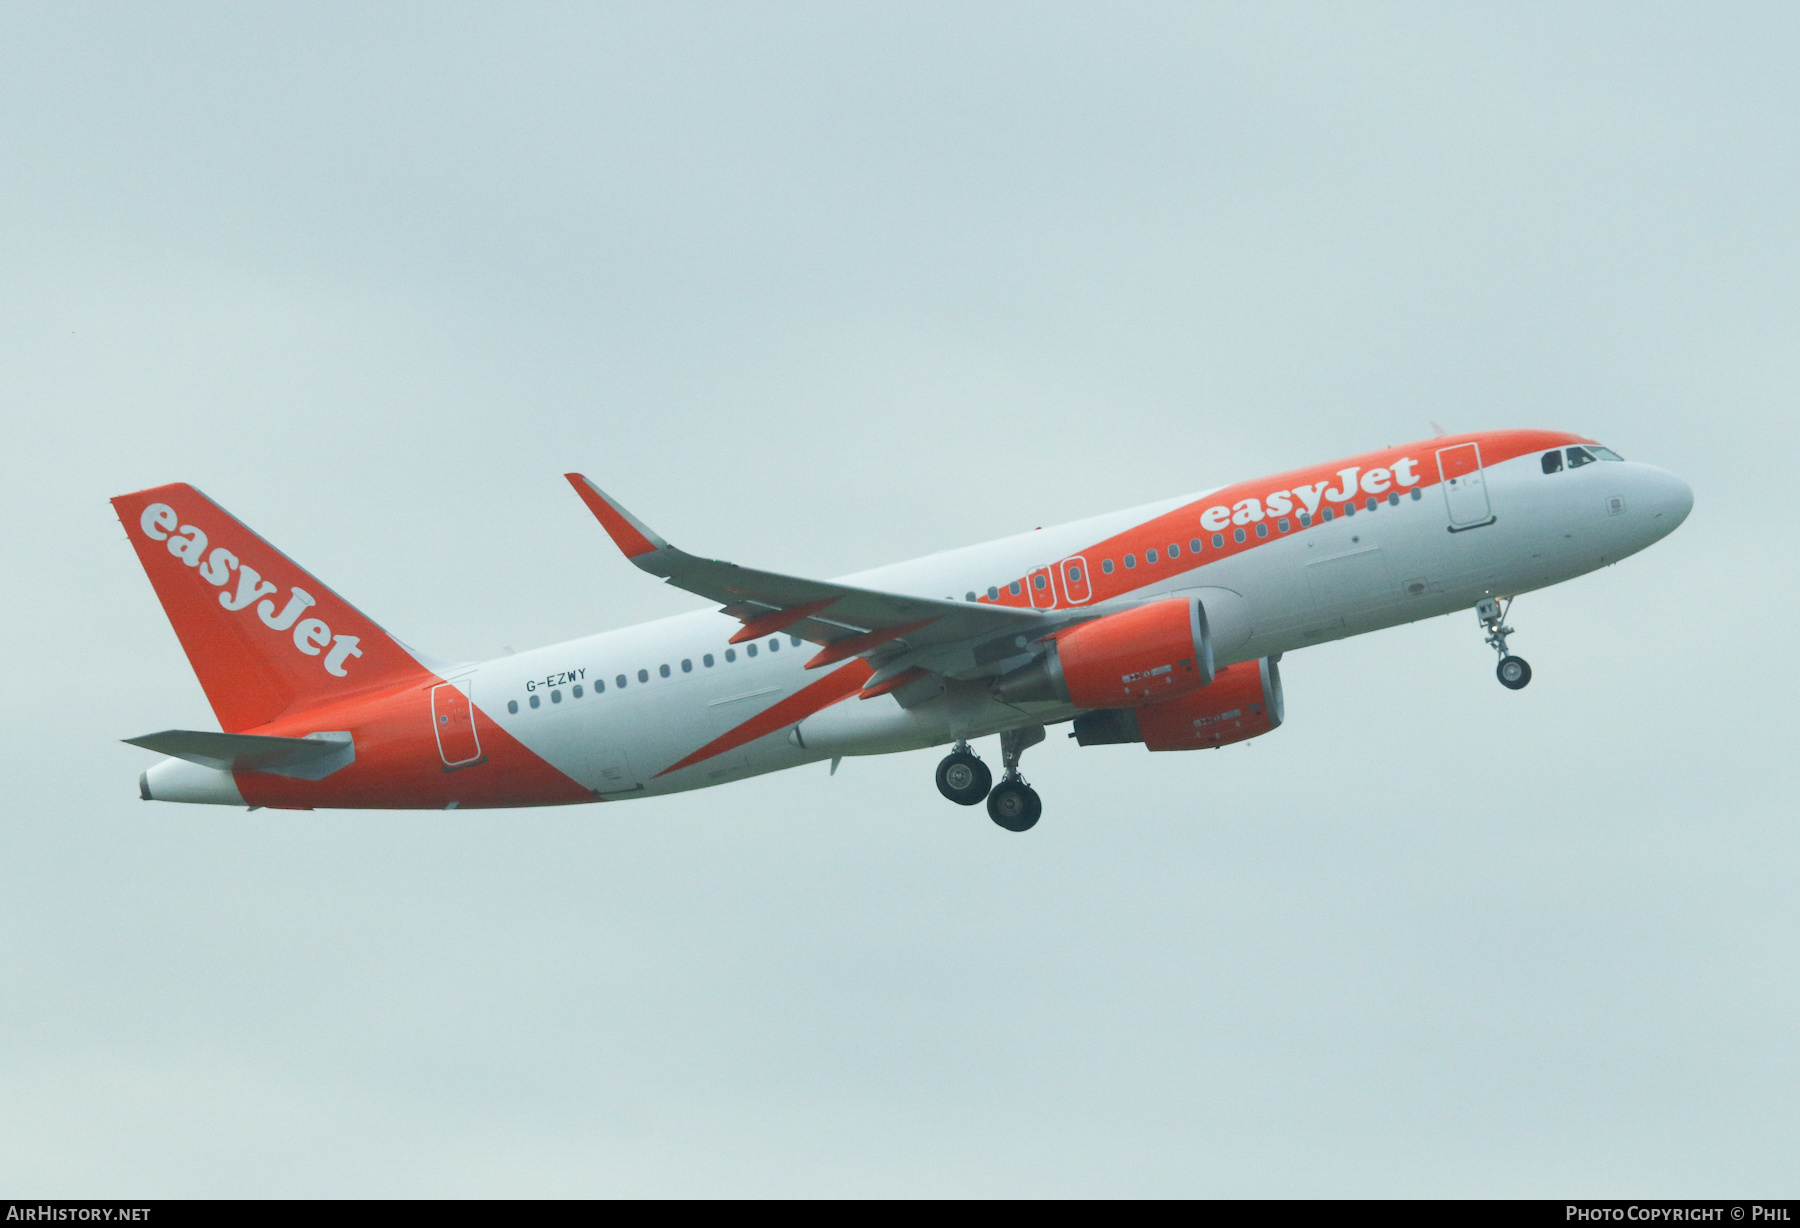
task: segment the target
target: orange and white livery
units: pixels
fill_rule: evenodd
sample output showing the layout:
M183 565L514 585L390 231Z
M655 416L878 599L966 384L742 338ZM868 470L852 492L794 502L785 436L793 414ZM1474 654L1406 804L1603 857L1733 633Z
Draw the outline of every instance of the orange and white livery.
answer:
M1508 688L1529 683L1530 666L1508 651L1504 601L1615 562L1673 532L1693 506L1685 482L1570 433L1506 431L1431 439L821 582L691 555L665 541L581 474L566 477L617 547L637 566L715 607L482 663L441 662L409 648L192 487L175 483L112 500L223 730L171 730L128 740L167 757L139 778L143 799L299 809L505 807L623 800L705 787L822 760L950 745L936 775L940 792L1017 832L1036 823L1042 803L1018 771L1021 753L1065 721L1080 745L1137 742L1156 752L1213 748L1264 734L1282 724L1281 656L1317 643L1473 607ZM970 743L998 734L1004 775L998 785Z

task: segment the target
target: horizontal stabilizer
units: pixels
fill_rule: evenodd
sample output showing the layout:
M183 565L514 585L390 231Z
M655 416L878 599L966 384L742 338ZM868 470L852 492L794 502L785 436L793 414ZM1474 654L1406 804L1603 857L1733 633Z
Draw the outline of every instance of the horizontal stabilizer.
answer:
M319 732L300 738L184 730L170 730L123 740L130 744L217 770L254 771L307 780L319 780L354 762L354 740L349 732Z

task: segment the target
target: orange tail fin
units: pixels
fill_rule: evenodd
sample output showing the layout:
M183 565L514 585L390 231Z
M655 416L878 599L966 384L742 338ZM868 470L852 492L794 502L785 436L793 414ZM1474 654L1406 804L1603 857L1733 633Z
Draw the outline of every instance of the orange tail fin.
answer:
M420 661L366 616L190 485L173 484L114 498L112 502L224 731L252 729L297 706L309 707L424 672Z

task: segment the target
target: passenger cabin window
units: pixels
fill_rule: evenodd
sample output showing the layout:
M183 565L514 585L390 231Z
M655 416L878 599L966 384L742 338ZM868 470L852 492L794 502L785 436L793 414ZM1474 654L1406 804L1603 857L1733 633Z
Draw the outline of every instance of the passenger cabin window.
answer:
M749 657L755 657L758 653L758 645L752 642L746 646L746 652Z
M559 704L562 700L562 693L560 689L554 689L550 692L552 704Z
M572 688L572 694L574 698L582 698L584 694L584 690L582 684L575 684Z
M727 649L724 655L727 663L732 663L736 661L736 653L735 649Z
M1587 449L1580 447L1571 447L1566 450L1569 468L1571 469L1593 463L1597 459Z
M1224 536L1220 533L1215 533L1212 539L1212 543L1215 549L1223 548L1224 544Z
M1246 541L1246 531L1241 527L1234 530L1233 537L1235 542L1241 544Z
M535 709L540 706L540 698L535 694L529 697L529 704L531 708Z
M1387 501L1390 506L1398 506L1400 502L1399 492L1395 491L1391 491L1387 497Z
M604 693L606 688L606 684L603 679L597 679L594 685L594 690L596 694Z
M713 655L709 653L704 655L702 659L703 665L707 668L713 668L715 664L715 659Z
M1046 577L1040 573L1032 576L1033 589L1042 590L1046 587Z
M659 675L664 678L671 677L671 667L667 664L663 664L659 666Z
M1167 556L1172 560L1178 558L1181 552L1181 546L1177 543L1170 543L1167 552Z
M997 586L990 586L987 591L988 598L991 600L997 600L999 595Z
M640 683L647 683L649 675L647 669L640 669L637 673L637 678Z
M1021 582L1015 580L1009 584L1009 590L1012 595L1019 595L1021 592Z
M1200 538L1195 538L1190 541L1189 546L1190 552L1194 554L1200 553L1202 549L1202 544Z
M1159 557L1156 549L1152 548L1146 551L1145 559L1147 564L1154 564L1158 562Z
M1104 574L1111 574L1115 571L1113 559L1107 558L1102 560L1102 569Z
M617 687L624 688L627 684L627 677L624 673L616 676L615 683Z
M1266 538L1268 535L1268 526L1266 522L1259 522L1255 527L1256 535L1260 538Z
M691 673L693 669L693 663L691 659L683 659L681 663L681 668L683 673Z
M768 647L771 652L779 651L780 643L779 637L773 637L769 642Z
M508 700L508 712L511 714L517 714L519 707L517 700Z
M1546 475L1560 472L1563 468L1563 458L1560 450L1552 450L1543 454L1541 459L1542 471Z

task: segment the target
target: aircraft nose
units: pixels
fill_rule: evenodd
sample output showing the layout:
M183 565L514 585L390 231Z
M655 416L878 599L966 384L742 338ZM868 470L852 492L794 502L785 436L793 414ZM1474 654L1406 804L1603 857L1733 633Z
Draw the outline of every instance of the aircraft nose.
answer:
M1694 499L1692 489L1685 481L1673 474L1660 469L1651 469L1649 473L1649 502L1652 519L1658 531L1664 534L1671 532L1683 522L1692 510Z

